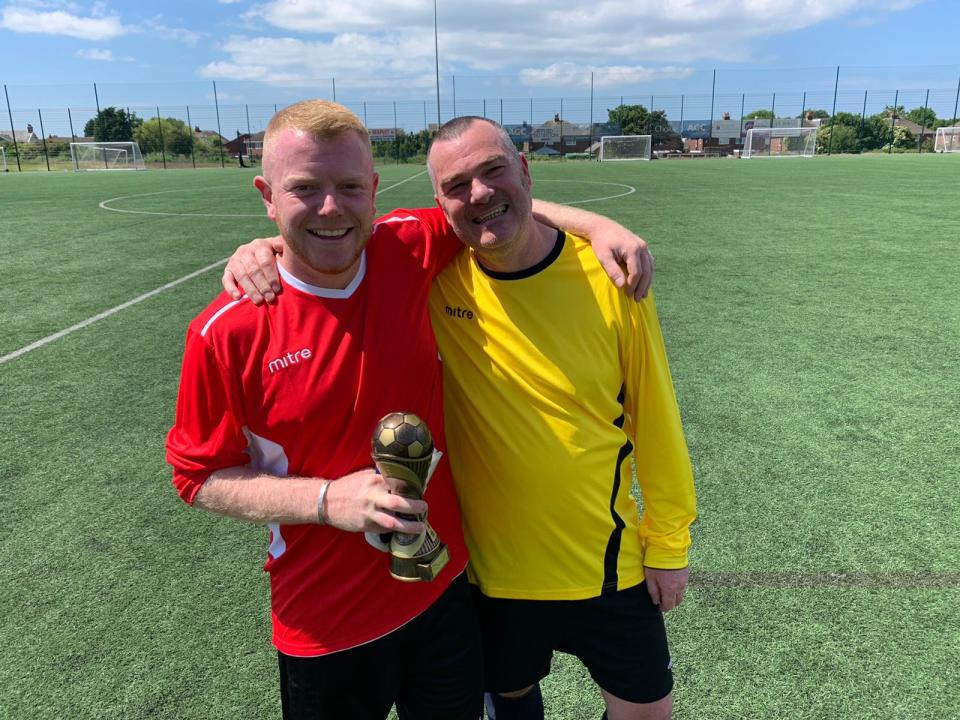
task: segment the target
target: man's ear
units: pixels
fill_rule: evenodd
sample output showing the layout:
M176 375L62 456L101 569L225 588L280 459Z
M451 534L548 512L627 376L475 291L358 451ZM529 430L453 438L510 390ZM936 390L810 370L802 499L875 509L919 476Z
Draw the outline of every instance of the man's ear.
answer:
M263 176L256 176L253 181L256 188L260 193L264 205L267 211L267 214L270 219L276 221L276 214L272 200L272 190L269 184Z
M532 187L532 178L530 174L529 169L528 162L526 157L523 153L519 153L519 158L527 190L530 190Z
M373 179L371 195L371 200L373 209L374 217L376 214L376 202L377 190L379 183L379 174L375 172L373 175Z

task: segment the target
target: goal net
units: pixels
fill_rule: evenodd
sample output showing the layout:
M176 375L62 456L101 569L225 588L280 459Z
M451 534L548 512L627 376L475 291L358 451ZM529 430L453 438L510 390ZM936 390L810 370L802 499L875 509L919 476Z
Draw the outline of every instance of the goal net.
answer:
M936 152L947 153L960 152L960 125L953 127L942 127L937 129L935 140L934 148Z
M137 142L81 142L70 144L71 157L75 171L95 170L141 170L145 169L143 158Z
M622 136L601 136L599 161L641 160L651 160L652 135L624 135Z
M798 127L790 128L782 127L780 128L751 128L747 132L741 156L745 158L768 157L813 157L816 151L817 127Z
M8 171L6 159L5 150L3 147L0 147L0 172L6 172Z

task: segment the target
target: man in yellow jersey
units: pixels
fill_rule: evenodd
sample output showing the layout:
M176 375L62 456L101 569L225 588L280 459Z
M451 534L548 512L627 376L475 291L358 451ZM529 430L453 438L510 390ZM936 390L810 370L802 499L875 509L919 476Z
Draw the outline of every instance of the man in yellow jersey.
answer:
M638 304L612 284L584 240L541 223L532 215L531 180L525 160L499 125L482 118L459 118L441 127L427 161L438 203L455 232L468 246L435 281L430 301L433 326L444 362L447 443L461 505L484 641L486 687L491 693L497 720L544 717L538 682L548 674L554 650L579 656L600 687L610 720L666 718L671 714L672 676L662 613L681 603L687 579L688 528L696 513L692 474L652 294ZM642 519L630 494L632 458L645 504ZM230 262L233 275L257 262L249 249L243 262Z
M611 284L585 241L537 221L531 211L531 178L525 161L501 127L483 118L459 118L444 125L434 139L427 161L439 206L468 249L438 276L431 295L431 315L444 365L447 440L471 556L470 575L475 585L485 653L485 684L492 697L497 720L544 717L538 682L548 674L554 649L579 656L601 688L610 720L670 717L672 676L662 613L681 602L687 580L688 528L696 513L691 468L652 294L637 304ZM641 518L631 494L631 457L634 461L645 510Z

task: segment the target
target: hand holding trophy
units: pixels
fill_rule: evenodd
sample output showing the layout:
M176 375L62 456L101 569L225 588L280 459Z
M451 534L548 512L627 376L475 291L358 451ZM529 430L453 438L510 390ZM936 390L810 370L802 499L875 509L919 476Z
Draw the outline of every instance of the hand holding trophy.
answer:
M423 498L434 452L432 436L425 422L413 413L394 412L383 417L374 430L371 442L374 463L393 493L416 499ZM438 575L449 560L447 546L441 542L433 528L428 524L425 513L421 516L400 515L405 519L421 521L426 527L420 534L392 533L389 548L391 556L390 574L396 579L407 582L430 581Z

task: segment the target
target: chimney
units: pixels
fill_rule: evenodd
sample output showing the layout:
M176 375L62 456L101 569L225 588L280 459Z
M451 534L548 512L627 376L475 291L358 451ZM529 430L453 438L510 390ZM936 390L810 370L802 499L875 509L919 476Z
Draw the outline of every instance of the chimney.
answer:
M33 127L29 122L26 126L26 132L28 133L32 133L33 131Z

